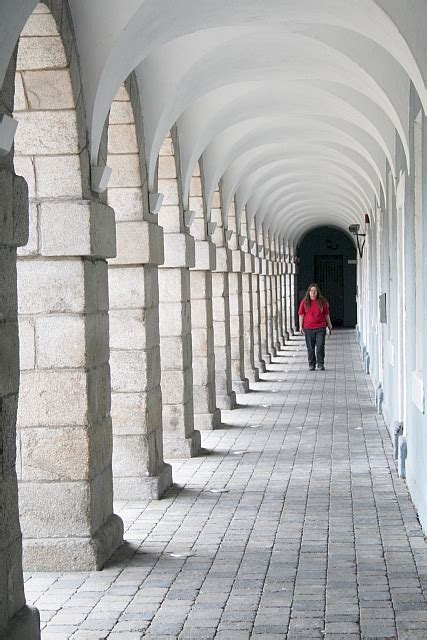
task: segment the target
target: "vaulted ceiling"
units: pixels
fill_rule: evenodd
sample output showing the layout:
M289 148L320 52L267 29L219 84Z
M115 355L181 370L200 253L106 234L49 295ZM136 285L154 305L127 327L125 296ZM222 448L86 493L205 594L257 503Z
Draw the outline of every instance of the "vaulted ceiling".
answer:
M409 96L412 82L425 110L427 103L427 12L424 0L412 0L408 4L395 0L163 0L69 0L79 50L89 127L92 162L96 164L103 127L113 98L124 79L135 69L142 102L150 190L154 189L157 158L162 142L173 125L177 126L184 198L188 198L191 176L201 157L208 204L220 180L225 205L235 198L238 214L246 207L248 218L295 242L309 229L319 224L332 224L345 229L371 211L385 189L386 162L395 171L396 145L401 145L409 172ZM15 17L0 23L0 82L20 31L36 3L32 0L3 0L1 12Z

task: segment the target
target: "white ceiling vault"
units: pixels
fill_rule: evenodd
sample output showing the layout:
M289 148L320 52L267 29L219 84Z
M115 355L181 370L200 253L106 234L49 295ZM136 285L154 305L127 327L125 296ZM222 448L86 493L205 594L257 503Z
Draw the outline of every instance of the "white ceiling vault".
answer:
M409 146L409 94L411 81L426 111L427 101L427 0L156 0L69 0L79 51L89 127L92 161L96 165L103 127L113 98L125 78L135 69L142 101L150 189L154 189L157 158L165 136L176 123L179 140L184 199L189 197L190 181L197 162L201 157L208 206L220 180L226 205L235 198L238 216L246 206L248 218L293 242L317 224L333 224L345 229L374 208L385 185L386 160L395 174L396 139L400 140L410 173ZM15 16L0 23L0 82L19 33L36 2L25 0L2 0L2 14Z

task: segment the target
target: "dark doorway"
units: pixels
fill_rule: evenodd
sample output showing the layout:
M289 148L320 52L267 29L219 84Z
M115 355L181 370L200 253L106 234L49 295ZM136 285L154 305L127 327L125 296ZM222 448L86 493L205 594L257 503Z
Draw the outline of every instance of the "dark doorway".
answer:
M343 267L343 255L314 255L314 279L318 284L323 295L330 303L333 310L334 326L343 326L344 322L344 290Z
M301 300L310 283L317 282L323 294L327 299L330 305L331 319L334 326L355 327L357 321L356 292L357 258L355 245L349 234L337 228L329 226L324 226L313 229L307 233L298 245L297 252L299 260L299 271L297 279L298 299Z

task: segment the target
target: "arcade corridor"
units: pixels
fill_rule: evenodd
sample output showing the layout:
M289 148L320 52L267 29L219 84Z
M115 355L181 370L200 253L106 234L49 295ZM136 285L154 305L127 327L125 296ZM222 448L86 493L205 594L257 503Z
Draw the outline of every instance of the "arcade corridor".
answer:
M126 546L119 550L103 572L27 574L25 585L27 597L41 612L43 640L80 640L162 638L242 640L254 637L285 640L381 638L414 640L427 638L427 546L403 480L398 478L384 422L374 409L370 378L363 372L353 330L336 331L327 343L327 372L307 372L304 344L298 336L288 342L250 393L239 397L240 407L224 413L222 428L203 434L202 443L211 453L176 463L176 483L159 502L120 502L115 509L124 519Z

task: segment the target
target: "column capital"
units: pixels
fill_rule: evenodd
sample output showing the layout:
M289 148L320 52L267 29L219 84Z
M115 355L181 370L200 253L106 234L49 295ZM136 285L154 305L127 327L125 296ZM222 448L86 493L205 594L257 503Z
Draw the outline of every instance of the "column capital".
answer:
M191 268L195 266L195 242L194 237L186 233L176 232L178 233L164 233L164 245L165 261L159 268Z
M205 271L214 271L216 268L216 248L214 243L210 240L206 241L195 240L195 264L192 270Z
M161 265L164 261L164 239L163 228L156 223L145 221L147 220L138 220L140 221L118 222L116 226L117 244L117 254L115 258L109 260L109 264L114 266L119 265L131 264L146 265Z
M231 250L225 247L216 247L216 263L215 272L227 272L231 271Z

